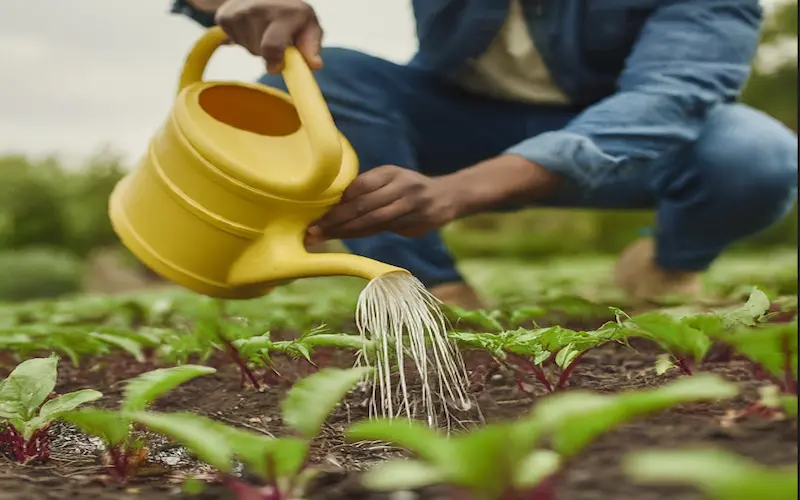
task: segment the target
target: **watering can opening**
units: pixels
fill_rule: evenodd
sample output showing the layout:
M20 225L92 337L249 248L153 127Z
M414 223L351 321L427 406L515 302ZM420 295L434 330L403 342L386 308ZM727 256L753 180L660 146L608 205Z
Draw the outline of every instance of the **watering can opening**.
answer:
M336 127L314 77L298 50L287 48L283 75L290 93L251 83L202 81L203 69L216 48L227 38L219 28L212 28L197 43L188 56L172 111L152 140L138 167L117 185L110 201L110 216L115 230L125 245L149 268L192 291L221 298L242 299L263 295L274 286L300 278L334 275L358 276L369 280L402 269L350 254L308 254L303 244L306 227L332 207L358 172L356 152Z
M296 109L292 104L281 98L264 92L240 85L218 85L203 89L198 96L198 102L202 110L216 121L239 130L262 136L279 137L287 136L298 132L302 125Z

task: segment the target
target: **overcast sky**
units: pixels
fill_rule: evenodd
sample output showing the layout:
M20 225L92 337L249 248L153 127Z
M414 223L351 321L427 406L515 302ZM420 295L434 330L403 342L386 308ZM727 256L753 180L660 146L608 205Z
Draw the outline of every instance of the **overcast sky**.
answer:
M188 49L202 32L201 28L183 16L168 14L170 0L0 0L0 154L19 153L38 155L57 152L72 160L86 156L105 144L131 158L144 152L148 140L169 109L179 68ZM352 47L397 61L408 60L416 46L410 0L311 0L326 29L326 44ZM253 80L263 72L261 63L241 48L224 48L212 61L207 74L212 78Z

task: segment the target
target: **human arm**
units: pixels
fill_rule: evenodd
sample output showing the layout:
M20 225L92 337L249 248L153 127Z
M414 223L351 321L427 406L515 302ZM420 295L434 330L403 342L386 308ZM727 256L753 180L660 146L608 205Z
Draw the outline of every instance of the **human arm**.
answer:
M749 74L750 64L757 48L762 15L758 0L673 0L662 3L647 20L618 80L618 92L586 109L563 129L538 135L511 147L506 153L518 155L553 172L560 174L589 189L648 166L660 167L672 163L684 148L698 139L708 114L718 104L735 101Z
M302 0L175 0L171 12L184 14L205 27L219 25L233 42L244 47L254 55L263 57L267 64L267 71L274 74L282 72L284 54L287 46L294 45L304 57L312 70L321 69L322 63L320 52L323 33L313 8Z
M423 196L408 194L408 200L415 199L419 207L415 216L420 229L432 229L463 216L503 206L534 201L550 194L565 180L590 189L641 168L671 164L686 146L697 140L709 112L718 104L733 101L738 95L749 73L750 64L758 44L761 10L757 0L671 0L664 2L648 19L618 81L618 92L586 109L563 129L538 135L513 146L502 155L451 175L427 183L430 187L416 190L436 194ZM409 217L392 220L399 210L384 209L378 212L355 214L355 199L330 212L312 232L330 238L350 237L387 230L414 235L403 224ZM426 184L412 180L420 174L397 175L403 182ZM375 175L369 172L360 177Z
M383 231L391 231L406 236L419 236L459 218L502 205L517 204L549 194L561 184L561 177L517 155L501 155L448 175L433 178L398 166L381 166L358 176L344 192L340 203L309 228L307 245L328 239L364 237Z

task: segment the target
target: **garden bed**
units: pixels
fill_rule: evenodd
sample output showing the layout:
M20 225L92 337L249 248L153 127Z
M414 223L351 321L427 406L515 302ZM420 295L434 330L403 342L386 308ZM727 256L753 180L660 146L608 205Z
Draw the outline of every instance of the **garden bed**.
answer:
M646 412L600 435L572 458L555 479L558 500L700 500L706 497L693 488L636 484L624 470L623 462L632 451L710 447L727 451L769 467L797 464L797 419L780 411L750 412L767 382L750 361L718 341L735 332L746 334L752 328L746 316L740 326L722 328L740 313L718 312L725 322L708 321L707 313L722 304L743 304L747 281L729 270L734 282L713 282L715 289L727 291L716 306L694 304L688 320L636 315L623 336L604 337L595 345L576 345L570 340L554 340L546 326L559 324L570 339L612 332L627 316L607 307L620 301L602 295L609 287L572 265L568 277L551 268L532 273L520 268L493 291L508 301L504 316L464 314L455 323L454 339L461 343L472 384L470 395L477 404L451 420L458 433L501 422L523 421L551 398L540 376L543 370L554 390L560 375L569 382L559 393L627 394L653 390L709 371L734 384L739 393L735 397L689 399L708 402L663 406L664 411ZM203 415L227 425L266 436L285 437L294 432L283 421L281 405L293 383L316 371L306 360L294 360L278 347L281 341L311 335L323 321L338 331L353 332L352 313L359 284L336 281L334 286L297 283L262 300L223 304L183 293L159 292L115 298L89 297L0 308L0 381L21 361L56 352L61 356L55 392L61 395L87 388L102 392L102 397L85 406L116 411L126 398L124 381L158 368L193 363L217 370L172 386L147 411ZM162 435L148 431L143 434L149 454L147 462L123 485L111 478L102 442L60 419L48 430L52 439L48 461L21 465L0 453L0 500L60 500L69 498L234 500L211 467ZM362 472L406 453L379 442L348 439L344 431L368 417L368 392L360 385L338 404L312 442L308 460L322 473L305 487L306 500L426 500L455 498L452 491L440 486L380 493L366 490L361 484ZM773 300L768 312L753 312L767 336L771 325L786 325L796 333L797 300L786 296L786 267L751 281L770 291ZM280 377L264 366L250 365L260 390L256 390L241 372L231 354L211 333L245 340L270 331L270 357ZM543 361L527 350L528 361L516 366L522 344L507 343L500 349L510 357L498 362L497 351L479 346L493 335L495 340L520 331L537 338L532 346L553 353ZM326 367L350 368L354 360L353 349L314 348L313 359ZM687 354L694 341L671 336L679 330L715 341L699 361ZM558 361L559 349L577 349L573 370ZM795 378L783 381L786 394L797 393ZM189 477L207 481L203 492L189 492L196 484ZM261 480L245 469L242 478L257 485ZM759 266L737 267L747 276ZM559 283L551 287L540 275Z
M640 448L706 445L718 446L754 459L768 465L783 465L797 462L797 425L793 420L772 420L754 416L729 425L724 424L727 412L744 409L753 398L758 385L743 362L709 363L704 367L739 383L744 391L736 400L721 403L687 405L630 423L602 437L583 453L559 487L560 498L572 500L608 499L627 500L669 499L676 500L697 500L704 498L693 490L635 485L620 474L619 461L626 453ZM102 472L94 446L81 434L60 423L51 464L22 466L3 463L0 467L0 500L33 500L78 498L155 500L178 498L225 499L234 498L222 487L212 488L198 497L179 493L182 478L203 468L180 451L168 450L156 454L155 464L146 468L142 477L125 486L102 484ZM199 378L180 387L156 402L154 409L169 411L187 410L207 415L227 423L275 435L283 434L277 405L286 391L280 388L270 388L262 392L238 389L239 374L234 366L217 359L219 370L216 374ZM320 439L315 441L312 454L315 462L325 465L331 472L319 486L312 485L308 498L313 500L416 498L423 500L442 498L435 488L405 497L368 493L359 487L356 473L376 462L398 453L384 446L347 443L340 434L347 423L368 416L362 397L351 397L330 418ZM653 367L658 351L643 346L635 350L619 345L608 345L587 353L570 379L570 386L605 393L648 387L676 377L678 372L656 376ZM58 391L66 392L83 388L95 388L104 393L103 405L114 406L119 398L121 381L153 368L122 356L87 361L81 371L62 361ZM528 411L536 398L521 392L514 380L501 374L477 395L484 418L490 422L520 416Z

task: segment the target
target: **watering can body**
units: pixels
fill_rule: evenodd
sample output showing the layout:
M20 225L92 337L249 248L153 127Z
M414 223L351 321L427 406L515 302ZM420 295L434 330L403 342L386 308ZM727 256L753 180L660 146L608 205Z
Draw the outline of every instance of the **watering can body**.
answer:
M233 82L206 82L201 79L209 59L226 37L217 26L206 32L188 55L174 106L137 167L114 188L109 205L110 220L121 241L140 261L165 278L198 293L221 298L244 299L265 295L276 285L299 278L332 275L351 275L369 279L402 269L350 254L309 254L302 245L307 226L336 204L345 188L358 174L358 158L347 140L337 130L315 80L299 52L292 48L286 51L284 77L290 94L256 84Z

